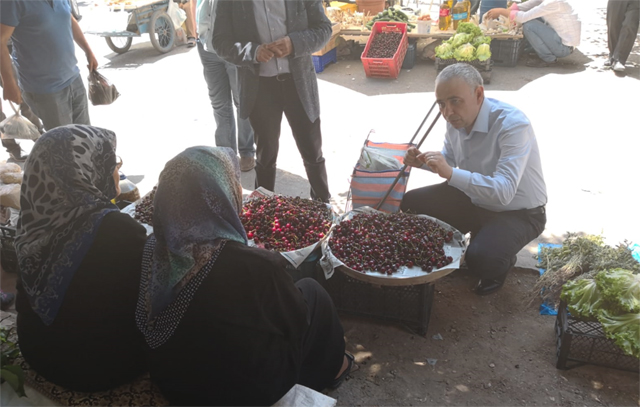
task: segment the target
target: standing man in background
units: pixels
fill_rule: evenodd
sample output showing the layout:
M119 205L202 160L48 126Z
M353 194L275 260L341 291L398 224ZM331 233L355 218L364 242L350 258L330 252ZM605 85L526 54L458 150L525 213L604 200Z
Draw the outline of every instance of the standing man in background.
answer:
M90 124L86 91L80 74L75 55L74 40L85 53L90 71L96 70L98 63L72 13L68 0L1 0L0 5L0 73L4 85L3 98L20 105L23 97L35 114L41 119L46 130L69 124ZM13 43L13 51L11 56L7 46L10 37ZM13 74L12 59L18 73L17 80Z
M196 10L196 19L198 30L198 51L203 67L204 78L207 83L211 103L216 123L215 140L216 146L230 148L240 155L240 169L245 172L252 170L255 166L254 133L248 118L241 118L239 114L237 120L237 143L236 139L236 120L233 107L238 108L239 102L237 71L237 67L233 64L224 60L216 54L211 43L214 25L216 0L198 0Z
M213 33L213 47L219 56L238 66L240 101L240 117L250 119L254 132L257 153L256 172L256 186L273 191L275 187L276 167L282 118L284 112L303 160L311 188L310 193L312 198L328 202L330 197L325 162L322 152L318 87L311 54L324 46L331 37L331 23L325 15L321 0L218 0Z
M607 6L608 47L610 52L608 61L605 62L605 66L611 66L614 71L619 72L624 72L627 59L633 47L638 31L640 20L640 0L609 0Z

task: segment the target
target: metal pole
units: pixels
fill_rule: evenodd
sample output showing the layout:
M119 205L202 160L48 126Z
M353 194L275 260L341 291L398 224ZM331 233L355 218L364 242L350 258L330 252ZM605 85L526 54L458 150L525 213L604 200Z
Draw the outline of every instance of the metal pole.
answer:
M378 204L375 209L379 210L386 200L395 186L396 186L400 178L408 166L408 165L404 164L394 181L382 199ZM416 147L418 148L422 145L428 135L431 131L435 124L442 115L439 111L434 120Z
M416 137L419 133L423 126L426 121L435 107L437 103L438 102L434 102L434 103L423 120L410 141L409 144L412 144Z

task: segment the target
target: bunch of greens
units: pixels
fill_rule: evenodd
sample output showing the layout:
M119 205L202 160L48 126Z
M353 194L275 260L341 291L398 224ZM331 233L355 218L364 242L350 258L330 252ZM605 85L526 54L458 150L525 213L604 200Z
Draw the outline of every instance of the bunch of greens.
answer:
M12 333L10 329L3 326L0 329L0 377L3 381L7 381L20 397L26 397L24 386L25 377L22 368L18 365L13 364L14 360L19 356L20 351L16 343L11 340Z
M464 22L459 24L455 35L448 40L444 42L435 49L437 57L444 60L453 58L459 61L471 61L475 60L486 61L491 57L490 46L491 38L483 35L479 27L472 23Z
M569 310L574 316L589 319L596 319L602 324L607 337L614 340L619 347L627 354L640 358L640 275L629 270L621 269L613 269L599 272L592 278L568 281L562 288L561 299L567 302Z
M573 279L593 279L597 273L604 270L619 269L625 269L636 273L640 273L640 264L634 259L626 241L614 247L605 244L602 236L588 235L581 236L574 233L568 233L567 237L561 247L543 247L537 257L539 264L545 271L535 285L530 296L532 303L537 301L541 294L543 299L546 304L557 306L559 302L561 290L564 284Z

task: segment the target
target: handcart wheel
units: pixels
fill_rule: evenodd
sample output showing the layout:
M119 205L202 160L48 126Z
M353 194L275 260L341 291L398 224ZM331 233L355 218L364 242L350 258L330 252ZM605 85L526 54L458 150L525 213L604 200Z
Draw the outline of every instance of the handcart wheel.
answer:
M160 52L163 53L169 52L172 48L175 40L176 34L173 23L169 15L165 11L159 10L152 15L149 25L149 33L152 45Z
M111 50L119 54L123 54L129 50L132 44L132 37L105 37L107 44Z

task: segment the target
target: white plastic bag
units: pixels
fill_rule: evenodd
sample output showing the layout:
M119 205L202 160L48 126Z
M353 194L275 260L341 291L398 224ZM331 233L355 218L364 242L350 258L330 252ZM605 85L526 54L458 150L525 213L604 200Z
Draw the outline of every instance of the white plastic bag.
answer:
M186 20L187 16L185 11L181 9L173 0L169 0L167 12L174 24L174 29L179 29Z
M363 148L359 162L360 166L365 169L371 171L376 171L397 170L403 166L396 158L381 154L373 148L365 146Z
M0 123L0 131L2 134L1 139L28 139L35 140L41 137L37 127L17 111L11 101L10 104L15 113L15 114L7 118Z

